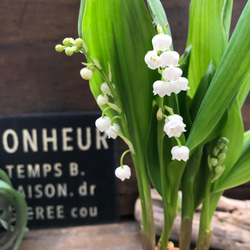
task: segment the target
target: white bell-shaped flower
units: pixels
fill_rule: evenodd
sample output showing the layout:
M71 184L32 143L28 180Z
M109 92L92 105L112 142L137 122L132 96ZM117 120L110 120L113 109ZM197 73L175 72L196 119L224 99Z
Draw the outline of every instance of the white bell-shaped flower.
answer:
M123 167L119 166L121 167L116 168L115 173L116 177L122 180L123 182L125 179L129 179L131 176L131 170L129 166L127 165L123 165Z
M162 74L163 78L167 81L172 81L170 80L174 81L178 80L181 76L182 74L182 70L179 68L172 66L165 68Z
M177 90L179 90L178 94L180 91L185 91L191 88L188 87L188 79L184 77L180 77L177 81L174 82L174 86L176 87L173 87ZM177 94L175 91L174 92Z
M144 58L145 63L147 64L148 68L153 69L153 70L159 68L160 66L160 59L158 55L157 56L157 51L148 51Z
M160 62L162 63L159 65L163 68L165 68L167 66L177 66L179 61L179 59L180 57L178 52L174 51L165 51L167 52L163 52L160 56Z
M99 95L97 98L97 104L100 106L105 105L108 101L108 96L106 95Z
M172 43L172 39L169 35L165 34L159 34L155 35L152 39L153 49L156 51L164 51L168 50Z
M111 119L109 117L105 116L103 117L98 118L95 122L96 127L102 132L108 129L109 129L109 128L111 125Z
M166 95L170 96L173 91L173 87L171 82L169 82L157 80L157 81L154 82L153 87L153 91L154 95L158 94L160 97L164 97Z
M178 147L180 146L175 146L171 149L172 159L172 160L176 160L175 159L179 161L184 160L182 161L187 161L189 159L189 155L190 151L188 147L184 146Z
M165 123L164 128L165 133L167 134L169 138L172 137L180 137L181 133L186 131L185 129L186 125L183 122L183 118L180 116L175 114L167 117L169 118L167 119L165 119Z
M112 126L111 126L105 131L109 139L110 138L116 139L117 136L120 131L120 129L119 125L114 123Z
M83 67L80 71L80 73L81 77L85 80L90 80L92 78L93 74L93 73L90 69L84 68Z

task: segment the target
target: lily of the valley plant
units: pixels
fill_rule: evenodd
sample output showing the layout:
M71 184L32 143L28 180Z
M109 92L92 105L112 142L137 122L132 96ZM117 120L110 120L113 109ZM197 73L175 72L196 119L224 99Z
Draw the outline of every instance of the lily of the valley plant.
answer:
M170 28L163 8L159 0L81 0L78 28L80 39L65 38L62 44L55 47L58 52L64 51L69 56L78 52L83 53L88 59L80 73L83 78L90 80L90 88L102 111L102 115L96 122L96 127L112 138L121 137L128 146L128 150L122 155L120 165L115 171L116 176L122 180L130 178L131 173L130 166L123 164L125 153L131 153L137 178L142 210L142 241L144 250L155 250L155 233L150 191L150 182L162 197L164 210L164 227L158 245L158 249L167 250L172 226L177 214L181 209L182 217L179 242L181 250L189 249L192 229L192 218L197 207L202 204L199 232L196 246L197 250L208 249L212 230L210 223L218 201L224 190L237 186L250 180L250 132L244 132L241 109L250 87L250 2L248 1L229 40L229 32L233 0L192 0L190 6L189 30L186 49L181 57L175 50L174 52ZM182 198L179 197L179 186L182 186Z

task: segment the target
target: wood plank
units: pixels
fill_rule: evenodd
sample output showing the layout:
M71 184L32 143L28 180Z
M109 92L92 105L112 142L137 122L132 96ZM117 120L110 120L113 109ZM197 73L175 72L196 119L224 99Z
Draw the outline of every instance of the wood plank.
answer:
M23 241L21 246L19 250L56 250L115 250L140 250L141 248L140 229L138 225L135 221L125 221L120 223L90 226L74 227L70 228L56 229L36 230L32 231L26 233Z

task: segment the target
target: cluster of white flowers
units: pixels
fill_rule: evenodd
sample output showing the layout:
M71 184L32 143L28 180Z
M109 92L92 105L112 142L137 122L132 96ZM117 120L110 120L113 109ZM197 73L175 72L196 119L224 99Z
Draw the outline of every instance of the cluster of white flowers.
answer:
M173 92L177 94L181 91L185 91L190 88L188 86L188 81L186 77L181 77L182 73L182 69L178 68L178 64L180 57L178 52L174 51L170 51L169 49L172 43L172 39L169 35L163 34L157 34L152 38L153 49L152 51L148 51L144 59L147 65L151 69L162 69L162 80L158 80L154 82L153 87L153 91L154 95L158 94L160 97L164 97L166 95L170 96Z
M110 138L116 139L119 134L121 137L120 130L120 126L112 121L115 117L111 120L108 116L105 115L105 111L110 108L119 113L121 112L120 108L114 103L114 95L115 85L111 83L111 72L109 72L109 75L104 78L107 82L102 83L101 88L101 94L97 97L96 101L99 106L107 105L107 108L104 109L101 117L98 118L95 123L96 127L102 132L103 132ZM82 52L86 55L88 49L84 41L80 38L75 39L71 38L66 38L63 40L63 44L58 44L55 48L57 52L65 51L66 56L71 56L75 53ZM83 67L80 71L80 76L85 80L89 80L92 78L95 71L97 68L100 72L102 69L97 60L93 58L89 55L87 55L92 61L92 63L82 63L87 67ZM122 160L125 154L121 158L121 166L115 170L115 175L123 181L130 178L131 174L131 170L130 170L129 166L122 164ZM123 152L127 154L127 151ZM101 72L104 74L106 72ZM110 86L112 90L111 92ZM111 101L108 100L111 99Z
M186 125L183 122L183 118L180 116L175 114L167 117L165 120L164 130L166 134L167 134L169 138L174 137L180 137L182 133L186 131L185 129ZM188 147L184 146L174 146L171 151L172 156L172 160L179 160L187 161L189 158L189 151Z
M119 125L115 123L111 124L111 119L109 117L105 116L102 116L96 120L95 124L96 126L101 132L105 132L109 138L111 138L116 139L118 134L119 134L120 129Z
M153 50L147 52L144 59L148 67L153 70L157 69L162 75L162 79L158 80L153 83L153 91L154 95L159 95L162 99L165 95L169 96L173 93L177 94L181 91L186 91L188 88L189 90L187 77L182 77L182 70L178 66L178 64L180 57L177 51L170 51L170 47L172 43L172 39L169 35L163 34L156 34L152 40ZM185 129L186 125L183 123L183 119L180 115L172 114L170 116L166 116L164 128L165 132L169 138L175 137L178 143L178 146L174 146L171 151L172 159L187 161L189 158L189 149L185 146L181 146L178 137L180 137L182 133L186 131Z
M107 116L103 114L103 115L96 120L95 124L98 129L102 132L105 132L108 137L109 138L116 139L120 131L120 127L117 123L112 123L112 120ZM113 96L109 87L107 83L105 81L101 86L102 95L101 93L97 98L97 104L100 106L107 104L109 100L109 96L113 98ZM116 167L115 173L116 177L123 181L130 178L131 174L131 171L128 165L122 165L117 168ZM113 107L115 106L113 103Z
M104 116L102 116L96 120L95 124L98 129L102 132L104 132L107 134L108 138L111 138L116 139L120 131L120 128L118 124L114 123L113 124L111 120L109 117L102 115ZM104 82L101 86L102 94L97 97L97 104L100 106L107 104L109 100L109 97L107 96L112 96L112 94L107 84L107 83Z

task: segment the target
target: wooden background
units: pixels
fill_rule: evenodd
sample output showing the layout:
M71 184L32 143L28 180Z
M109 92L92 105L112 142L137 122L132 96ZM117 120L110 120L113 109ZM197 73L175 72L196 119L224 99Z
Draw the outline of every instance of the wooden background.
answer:
M54 47L56 44L61 42L64 37L70 36L76 38L77 36L77 22L79 6L79 0L55 0L51 1L47 0L0 0L0 115L31 113L57 112L88 111L99 110L92 96L87 82L81 79L79 73L81 66L80 62L84 60L83 55L76 55L69 57L55 52ZM188 12L189 0L162 0L163 4L166 9L173 36L174 46L179 53L183 52L187 35L188 23ZM133 210L134 202L137 197L137 185L133 173L133 178L123 183L119 182L120 205L120 214L125 215L132 214ZM246 184L236 189L227 191L228 196L241 199L250 199L250 185ZM233 28L247 0L235 0L232 24ZM244 120L246 129L250 129L250 100L248 99L243 109ZM123 152L126 147L119 140L118 147L119 155ZM131 164L131 160L126 157L126 163Z

